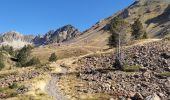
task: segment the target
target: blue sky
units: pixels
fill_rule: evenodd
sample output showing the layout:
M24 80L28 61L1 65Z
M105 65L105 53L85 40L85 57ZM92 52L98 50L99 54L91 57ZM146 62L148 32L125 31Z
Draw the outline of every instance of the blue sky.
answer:
M16 31L20 32L24 34L43 34L52 29L56 29L65 25L70 24L71 24L76 27L81 31L83 31L89 28L97 22L102 19L106 18L120 10L125 8L134 2L134 0L0 0L0 33L13 30Z

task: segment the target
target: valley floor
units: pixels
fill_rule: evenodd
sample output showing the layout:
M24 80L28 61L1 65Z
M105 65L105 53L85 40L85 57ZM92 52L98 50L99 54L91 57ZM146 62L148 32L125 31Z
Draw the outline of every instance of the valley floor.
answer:
M170 69L168 69L170 65L170 59L165 57L165 56L169 56L170 50L170 41L168 41L157 39L150 39L140 42L139 42L134 45L125 47L124 51L126 55L125 59L128 63L128 65L139 65L144 66L140 71L134 72L119 71L113 68L114 58L114 49L106 49L102 50L99 48L94 49L89 47L74 47L71 49L71 47L68 47L69 49L59 47L61 48L56 52L60 52L65 53L59 55L69 54L62 50L76 50L74 51L70 51L70 57L61 58L55 62L46 64L39 68L32 69L27 68L22 70L16 77L21 76L25 79L20 79L20 77L18 81L14 80L9 82L17 82L26 86L28 90L23 91L16 97L10 98L6 100L70 100L107 100L111 99L115 100L119 99L124 100L123 98L138 98L135 100L143 99L149 96L152 98L156 97L158 98L162 98L162 100L167 100L168 96L170 96L169 92L170 90L170 82L169 75ZM38 48L33 51L33 54L41 56L45 55L56 50L58 48ZM8 77L4 79L0 79L0 85L5 83L1 80L7 80L4 82L8 82L14 76L9 75ZM49 53L38 54L37 50L47 51ZM83 50L86 51L82 53L78 50ZM77 56L73 56L76 52ZM39 57L45 61L46 59ZM26 72L26 71L28 71L28 77ZM163 54L164 52L164 56L161 56ZM160 62L153 62L158 61Z

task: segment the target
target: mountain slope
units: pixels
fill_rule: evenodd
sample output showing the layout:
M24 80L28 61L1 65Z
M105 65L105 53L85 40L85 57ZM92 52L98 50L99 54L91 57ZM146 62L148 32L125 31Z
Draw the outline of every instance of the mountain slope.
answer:
M149 37L154 38L163 37L168 34L170 33L169 27L170 25L170 14L169 10L170 2L169 0L138 0L140 1L136 1L131 5L127 8L97 23L91 28L87 30L79 37L67 42L67 43L71 43L73 45L83 45L90 46L107 47L108 39L109 35L110 36L108 28L110 23L112 19L116 16L122 17L127 22L130 24L133 24L134 20L138 18L140 19L143 24L145 29L149 36Z

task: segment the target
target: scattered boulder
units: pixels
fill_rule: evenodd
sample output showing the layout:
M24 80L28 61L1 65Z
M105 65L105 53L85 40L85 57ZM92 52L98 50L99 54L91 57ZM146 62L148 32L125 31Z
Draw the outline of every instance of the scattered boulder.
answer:
M162 53L161 56L166 59L170 59L170 53L166 52L167 53Z
M140 93L136 93L133 98L135 100L143 100L144 99L142 95Z
M155 93L145 98L145 100L161 100L161 98Z

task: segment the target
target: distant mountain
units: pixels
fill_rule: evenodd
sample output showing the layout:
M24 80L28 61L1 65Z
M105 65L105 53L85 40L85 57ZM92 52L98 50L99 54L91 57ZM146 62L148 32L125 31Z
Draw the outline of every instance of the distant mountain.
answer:
M9 45L14 47L15 48L19 48L23 47L23 46L28 44L32 44L32 40L34 39L34 36L29 35L25 35L25 36L18 32L14 31L9 31L11 32L2 33L0 36L0 45Z
M67 41L76 37L80 35L82 33L79 31L74 26L70 25L65 25L67 26L64 26L56 30L51 30L48 32L43 36L36 36L33 41L35 43L33 44L40 45L44 45L54 43L60 43L66 41Z
M46 45L55 43L59 43L67 41L72 39L82 34L81 33L81 32L73 26L71 25L68 25L64 26L56 30L51 30L48 32L43 36L37 35L39 36L23 35L21 33L13 31L8 32L4 33L3 32L0 36L0 46L3 45L9 45L14 47L15 48L20 48L24 46L24 45L31 44L38 46L41 45Z

